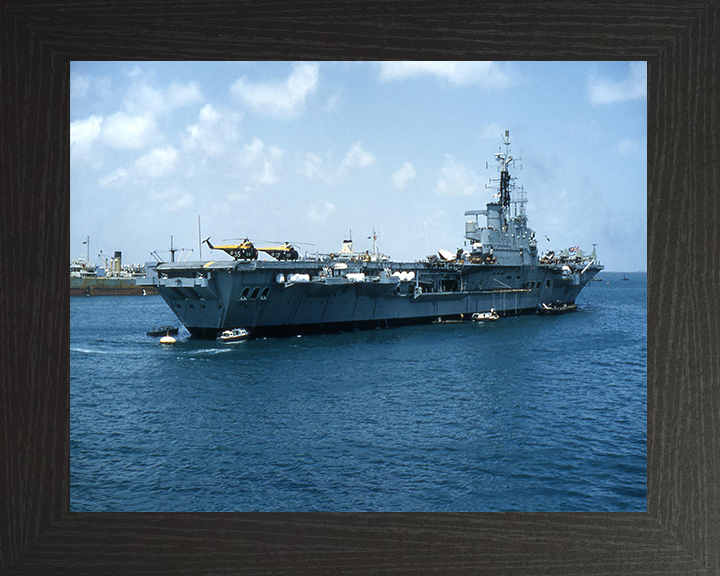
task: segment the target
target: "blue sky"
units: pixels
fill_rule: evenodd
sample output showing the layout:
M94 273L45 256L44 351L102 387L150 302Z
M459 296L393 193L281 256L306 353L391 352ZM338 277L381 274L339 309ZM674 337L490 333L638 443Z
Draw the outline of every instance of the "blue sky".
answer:
M397 260L415 260L443 248L453 251L462 244L466 209L483 209L494 193L484 185L498 174L492 160L505 129L510 130L513 156L522 158L514 174L527 195L529 224L543 240L542 250L580 245L588 253L596 242L598 256L609 271L647 270L647 71L645 62L72 62L71 69L71 257L85 256L84 237L91 236L91 261L101 263L96 254L122 251L124 263L151 261L150 251L168 250L171 234L177 247L198 250L198 214L202 222L202 234L216 242L246 235L261 245L269 240L310 243L302 249L324 252L338 251L351 229L356 250L370 249L373 228L378 232L380 249ZM203 246L203 259L226 259L226 255Z

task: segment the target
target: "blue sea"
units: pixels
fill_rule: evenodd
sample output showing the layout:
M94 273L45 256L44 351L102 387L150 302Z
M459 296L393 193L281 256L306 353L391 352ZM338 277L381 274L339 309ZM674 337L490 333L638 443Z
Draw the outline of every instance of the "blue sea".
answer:
M154 325L179 323L159 296L72 297L71 305L71 511L646 511L647 301L646 274L601 274L603 281L591 283L580 293L578 312L557 316L524 315L487 323L430 325L249 341L231 345L194 339L182 328L175 346L164 346L144 333Z

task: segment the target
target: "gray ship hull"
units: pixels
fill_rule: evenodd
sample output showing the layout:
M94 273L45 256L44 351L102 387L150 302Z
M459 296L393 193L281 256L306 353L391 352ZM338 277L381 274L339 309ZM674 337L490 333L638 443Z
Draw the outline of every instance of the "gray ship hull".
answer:
M420 263L366 263L351 266L351 272L366 274L363 281L351 281L346 278L323 275L323 264L316 262L252 262L178 263L157 265L158 278L154 282L161 296L194 337L214 338L223 330L241 327L250 330L254 336L271 336L407 325L454 319L469 319L474 312L486 312L493 308L503 316L534 312L541 303L573 303L581 290L602 267L594 266L564 272L559 266L431 265ZM401 281L389 273L400 270L414 273L413 281ZM286 281L293 274L305 274L308 280Z

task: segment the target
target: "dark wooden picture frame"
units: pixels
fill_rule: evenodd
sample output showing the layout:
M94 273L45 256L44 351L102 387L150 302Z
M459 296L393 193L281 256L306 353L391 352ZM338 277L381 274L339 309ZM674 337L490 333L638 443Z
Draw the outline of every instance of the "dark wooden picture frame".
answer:
M717 0L670 3L658 1L616 2L473 3L383 2L184 1L43 3L9 0L0 5L0 255L0 572L11 574L335 574L339 573L604 574L720 574L720 376L718 230L720 154L720 19ZM390 514L370 513L94 514L69 512L69 183L69 64L71 60L166 59L461 59L648 60L648 513L544 513Z

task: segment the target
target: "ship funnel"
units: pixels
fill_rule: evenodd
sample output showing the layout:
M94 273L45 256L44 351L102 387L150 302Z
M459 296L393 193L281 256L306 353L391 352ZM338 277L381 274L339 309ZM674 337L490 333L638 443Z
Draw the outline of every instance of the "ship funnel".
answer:
M113 270L116 272L120 272L122 267L122 255L121 251L115 251L113 261Z

